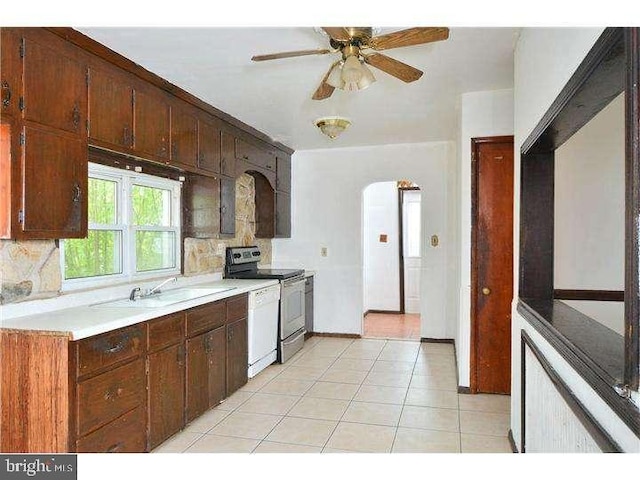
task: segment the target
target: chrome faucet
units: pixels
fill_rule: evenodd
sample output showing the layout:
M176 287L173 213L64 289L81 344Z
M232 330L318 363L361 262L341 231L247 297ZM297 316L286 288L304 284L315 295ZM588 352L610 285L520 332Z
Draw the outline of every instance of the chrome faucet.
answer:
M156 293L160 293L160 288L167 284L168 283L173 282L177 282L177 277L172 277L165 280L158 285L148 290L147 291L144 296L148 296L152 295Z
M160 288L170 282L176 282L178 277L172 277L165 280L158 285L152 288L147 290L143 293L140 287L136 287L131 290L129 300L133 301L150 296L157 293L160 293Z

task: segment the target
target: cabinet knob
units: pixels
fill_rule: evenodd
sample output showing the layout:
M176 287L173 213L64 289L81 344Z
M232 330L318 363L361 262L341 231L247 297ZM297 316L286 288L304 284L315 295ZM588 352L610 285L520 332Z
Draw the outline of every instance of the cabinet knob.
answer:
M483 287L482 290L482 294L486 296L490 295L491 291L491 289L487 287Z

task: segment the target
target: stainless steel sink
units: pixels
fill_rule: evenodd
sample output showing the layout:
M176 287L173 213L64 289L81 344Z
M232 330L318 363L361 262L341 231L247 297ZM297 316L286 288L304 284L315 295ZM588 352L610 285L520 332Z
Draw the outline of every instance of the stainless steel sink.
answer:
M135 300L125 299L117 300L91 305L94 307L105 307L148 308L159 308L209 295L211 295L238 288L236 287L184 287L155 294Z

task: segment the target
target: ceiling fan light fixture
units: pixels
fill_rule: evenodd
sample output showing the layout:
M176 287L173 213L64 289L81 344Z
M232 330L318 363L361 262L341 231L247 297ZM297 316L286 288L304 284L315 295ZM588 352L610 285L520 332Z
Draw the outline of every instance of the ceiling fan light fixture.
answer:
M344 82L342 79L342 66L343 62L340 62L333 67L327 78L325 82L332 87L340 89L344 89Z
M335 116L329 117L324 117L317 119L314 123L320 130L324 134L333 139L337 138L343 131L351 125L351 121L347 118Z

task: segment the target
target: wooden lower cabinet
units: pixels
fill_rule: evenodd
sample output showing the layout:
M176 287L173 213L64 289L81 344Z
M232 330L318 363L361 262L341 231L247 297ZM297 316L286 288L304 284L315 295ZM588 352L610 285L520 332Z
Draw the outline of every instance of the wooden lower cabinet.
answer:
M149 433L148 446L150 450L156 447L168 438L182 429L184 425L184 415L185 397L184 392L185 378L184 345L181 343L150 354L147 359L148 365L148 417Z
M190 422L210 408L220 403L226 395L225 373L226 369L226 355L225 326L218 328L186 340L187 352L186 374L187 380L186 393L186 421Z
M218 404L247 382L247 293L225 299L77 341L71 341L63 334L0 330L0 374L3 378L0 393L0 450L7 453L90 452L145 452L153 449L210 408Z
M243 318L227 325L226 327L227 339L227 395L230 395L247 383L248 377L248 355L247 332L247 319Z

